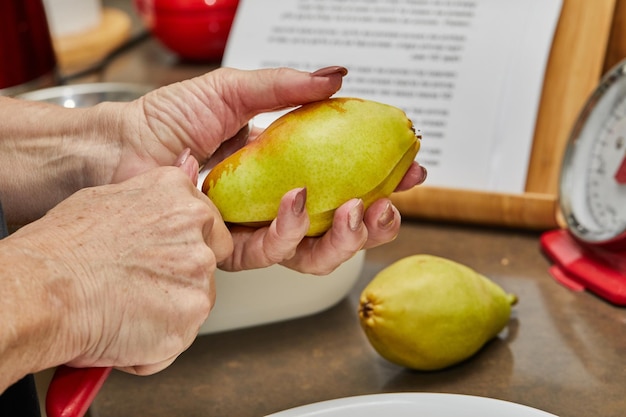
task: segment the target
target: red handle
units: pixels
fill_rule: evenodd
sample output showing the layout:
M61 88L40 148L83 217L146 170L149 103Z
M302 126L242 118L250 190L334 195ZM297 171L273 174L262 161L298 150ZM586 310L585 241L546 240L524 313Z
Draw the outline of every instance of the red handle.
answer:
M551 272L554 278L568 287L579 291L587 289L617 305L626 305L626 274L616 268L584 251L583 247L574 240L567 231L559 229L544 232L540 239L541 245L545 252L555 263L556 268L551 268Z
M46 399L46 412L48 417L83 417L86 413L95 397L113 368L109 367L91 368L73 368L62 365L57 368L53 376L48 389Z

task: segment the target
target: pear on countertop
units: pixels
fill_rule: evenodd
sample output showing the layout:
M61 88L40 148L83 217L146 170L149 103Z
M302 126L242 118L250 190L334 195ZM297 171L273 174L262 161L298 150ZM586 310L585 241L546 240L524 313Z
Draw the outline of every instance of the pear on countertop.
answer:
M510 320L511 308L518 300L515 296L506 292L493 281L464 265L447 259L430 255L415 255L401 259L379 272L362 292L358 312L361 326L374 349L384 358L399 365L416 370L436 370L448 367L471 357L504 328Z

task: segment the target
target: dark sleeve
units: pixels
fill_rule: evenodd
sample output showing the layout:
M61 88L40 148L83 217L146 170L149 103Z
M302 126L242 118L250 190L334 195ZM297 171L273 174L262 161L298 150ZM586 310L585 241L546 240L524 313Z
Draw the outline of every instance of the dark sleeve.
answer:
M8 231L7 226L5 221L1 203L0 204L0 239L5 237L8 235Z
M36 388L33 375L28 375L7 389L4 393L0 394L0 417L39 417L41 416ZM6 237L8 233L7 227L5 222L1 204L0 205L0 238Z
M0 417L41 417L38 398L33 375L28 375L10 387L5 392L0 395Z

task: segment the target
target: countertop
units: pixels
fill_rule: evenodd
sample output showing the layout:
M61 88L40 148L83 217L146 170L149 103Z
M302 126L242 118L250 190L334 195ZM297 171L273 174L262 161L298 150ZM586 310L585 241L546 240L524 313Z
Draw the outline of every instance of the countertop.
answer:
M397 240L384 246L367 251L365 265L358 282L346 298L328 310L306 317L244 329L200 336L169 368L153 376L139 377L114 371L104 385L91 408L92 416L113 417L148 416L257 417L308 403L355 395L394 392L438 392L468 394L506 400L530 406L564 417L623 417L626 407L626 342L625 334L626 311L586 292L574 292L558 284L548 273L549 262L540 251L538 232L425 222L405 218ZM434 254L455 260L476 269L519 297L508 327L476 355L462 364L437 372L414 372L392 364L379 356L369 344L358 323L357 308L359 294L376 273L397 259L417 253ZM194 76L217 67L216 63L202 65L182 62L151 38L120 55L98 74L75 81L126 81L162 85ZM125 1L112 1L113 5L129 6Z
M540 251L537 233L428 223L405 220L399 237L393 243L367 251L364 269L357 284L346 298L330 309L307 317L256 327L202 336L167 369L153 376L137 377L113 371L92 407L93 416L191 416L259 417L281 410L313 402L355 395L390 392L437 392L467 394L500 399L528 405L564 417L623 416L626 408L626 368L624 364L626 341L623 335L626 312L586 292L573 292L554 281L547 271L549 264ZM397 259L416 253L427 253L446 257L463 263L479 271L519 297L507 329L468 361L443 371L416 373L385 361L371 348L359 325L357 315L358 295L378 271Z

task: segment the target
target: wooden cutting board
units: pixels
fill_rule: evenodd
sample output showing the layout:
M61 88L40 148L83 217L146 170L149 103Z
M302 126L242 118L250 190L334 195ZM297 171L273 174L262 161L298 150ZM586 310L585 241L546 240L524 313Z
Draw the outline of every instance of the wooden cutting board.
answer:
M394 194L392 199L402 214L408 217L478 224L542 230L559 226L558 197L558 180L562 156L571 130L578 114L588 96L597 85L605 68L604 64L612 49L622 48L621 55L626 49L626 44L619 35L626 32L624 28L618 34L613 26L617 23L626 22L626 0L564 0L546 72L535 132L528 176L524 193L512 195L492 192L434 188L423 185L406 192ZM615 39L614 45L608 45L611 38ZM613 56L612 63L618 59ZM624 14L621 18L616 13Z
M53 38L53 42L59 67L62 73L66 73L83 69L100 61L109 53L129 39L131 31L131 19L126 13L118 9L105 7L102 12L102 18L99 26L85 32Z

